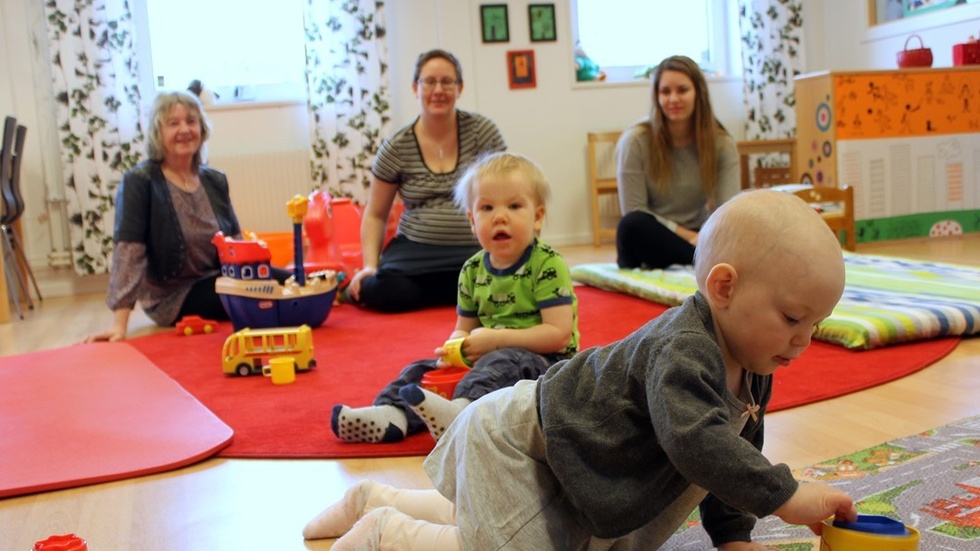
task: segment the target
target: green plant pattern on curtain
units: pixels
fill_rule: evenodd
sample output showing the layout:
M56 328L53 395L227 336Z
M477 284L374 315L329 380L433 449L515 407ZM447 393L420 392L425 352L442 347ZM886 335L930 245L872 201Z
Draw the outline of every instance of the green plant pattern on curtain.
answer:
M739 15L744 73L744 95L747 116L745 134L747 140L791 138L796 134L794 77L804 72L803 33L803 0L739 0Z
M112 248L115 188L123 173L141 161L144 137L139 117L140 104L132 17L128 0L47 0L45 4L53 89L62 161L62 172L66 194L72 252L75 271L81 274L104 273L108 271Z
M379 0L307 0L305 13L307 101L311 133L311 167L313 188L325 190L335 197L350 197L363 204L372 178L370 169L383 137L389 132L391 124L386 33L383 2Z

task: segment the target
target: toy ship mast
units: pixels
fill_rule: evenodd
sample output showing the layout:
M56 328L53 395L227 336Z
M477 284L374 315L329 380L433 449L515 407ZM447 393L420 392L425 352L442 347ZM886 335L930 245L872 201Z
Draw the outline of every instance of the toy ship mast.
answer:
M293 222L294 246L294 274L295 280L299 286L305 286L306 281L303 254L302 229L303 217L306 216L309 199L300 195L296 195L286 204L287 212Z

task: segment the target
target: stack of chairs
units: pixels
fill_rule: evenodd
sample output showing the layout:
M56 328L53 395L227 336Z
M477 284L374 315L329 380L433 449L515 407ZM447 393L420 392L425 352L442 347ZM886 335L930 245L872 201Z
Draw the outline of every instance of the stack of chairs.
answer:
M7 116L4 123L2 149L0 153L0 191L2 195L3 210L0 219L0 235L2 239L3 268L7 276L7 290L20 318L24 319L21 306L22 299L29 309L34 309L34 303L25 281L25 276L30 278L39 302L42 297L37 283L14 227L24 212L25 206L19 183L26 131L26 126L18 125L15 117Z

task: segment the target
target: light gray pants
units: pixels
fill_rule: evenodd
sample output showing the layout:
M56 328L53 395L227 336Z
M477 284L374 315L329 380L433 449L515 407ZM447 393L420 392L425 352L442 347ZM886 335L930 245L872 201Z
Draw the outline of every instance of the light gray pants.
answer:
M425 461L424 468L437 489L457 505L457 520L464 549L468 551L501 550L647 550L656 549L676 530L704 494L694 488L660 517L625 537L612 540L594 538L575 518L562 496L562 488L546 462L544 440L538 418L536 398L536 381L520 381L515 386L494 392L465 408Z

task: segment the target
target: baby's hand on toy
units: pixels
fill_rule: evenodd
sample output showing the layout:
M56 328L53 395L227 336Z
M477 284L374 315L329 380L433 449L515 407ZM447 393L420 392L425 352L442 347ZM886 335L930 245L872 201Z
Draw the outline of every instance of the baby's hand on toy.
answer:
M730 542L719 546L717 551L777 551L770 547L754 542L743 542Z
M798 489L774 514L789 524L808 525L814 534L820 535L822 528L822 521L830 517L854 523L857 519L857 511L853 504L851 497L845 493L824 483L816 482L801 483Z
M448 353L447 349L443 346L439 346L434 350L434 354L437 359L436 367L440 369L451 367L451 363L447 361L446 357Z
M441 349L437 349L437 354L441 352L441 358L436 367L452 367L467 368L472 367L473 363L466 355L463 349L467 340L467 336L459 336L448 339Z
M481 357L491 352L500 348L500 344L498 343L500 332L494 329L484 327L480 327L472 331L464 344L463 353L468 360L474 363Z

